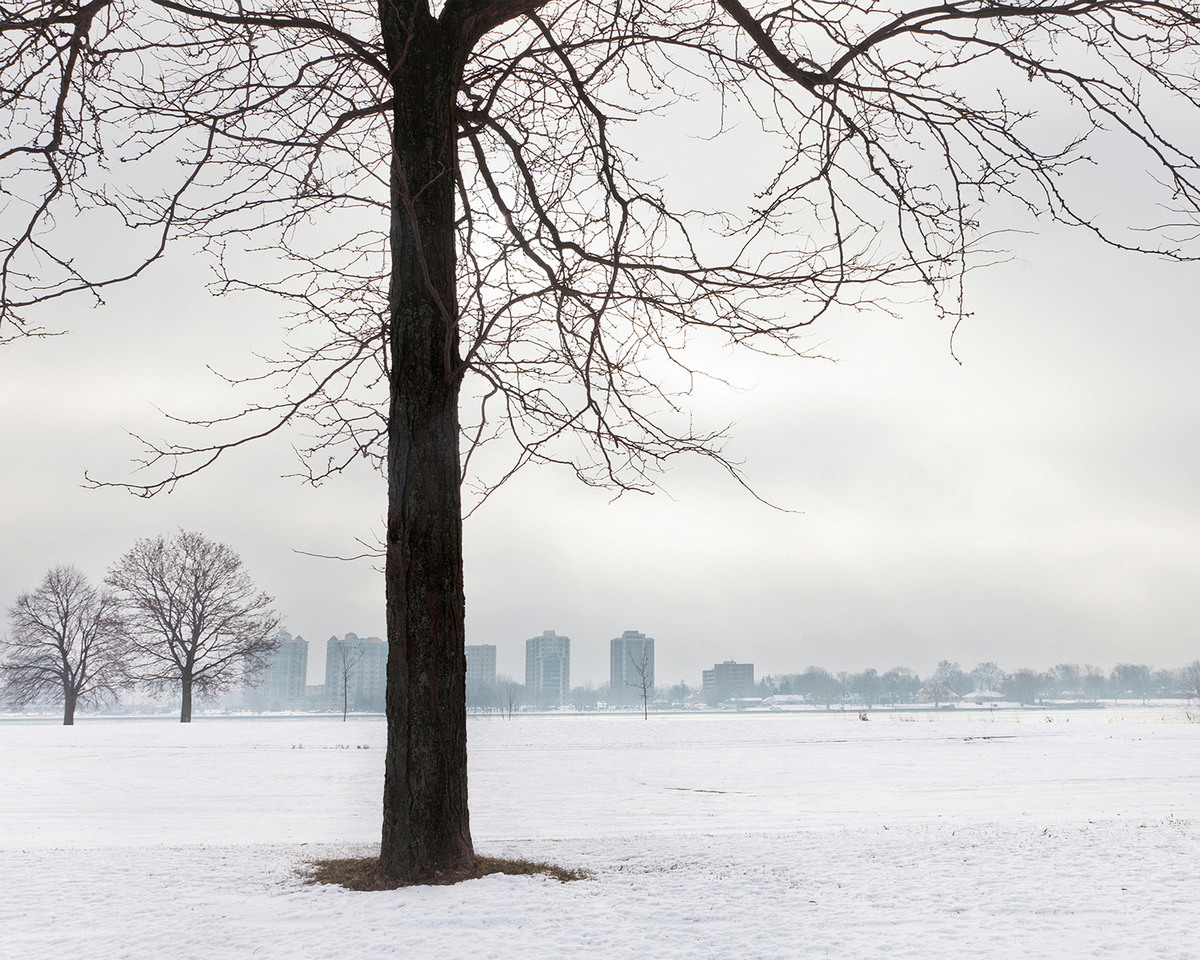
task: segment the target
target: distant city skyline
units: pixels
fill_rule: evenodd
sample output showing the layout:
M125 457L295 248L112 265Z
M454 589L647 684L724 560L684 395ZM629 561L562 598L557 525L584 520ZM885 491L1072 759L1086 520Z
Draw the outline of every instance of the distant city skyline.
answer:
M735 701L739 710L762 702L775 709L892 705L914 703L1031 703L1042 697L1094 702L1103 698L1195 698L1200 690L1200 660L1160 669L1137 663L1121 663L1110 670L1091 664L1060 663L1047 672L986 661L967 667L949 659L922 675L902 665L882 671L872 668L856 673L831 671L818 664L757 676L753 662L722 661L702 670L699 684L654 683L654 639L632 629L610 640L610 674L606 689L589 682L571 683L571 639L548 629L526 641L526 671L524 690L515 692L497 673L495 645L465 645L468 710L487 713L527 709L623 710L643 704L654 709L700 704L712 708ZM385 644L378 637L359 639L354 633L330 637L325 646L324 683L304 685L303 674L310 644L283 629L264 670L245 683L236 706L253 711L381 712L384 693ZM341 656L346 649L356 654L351 659ZM343 669L349 686L343 689Z
M1022 660L1006 655L1004 651L977 659L946 657L922 666L900 660L871 662L850 666L833 658L804 657L801 651L789 661L768 666L744 653L752 645L729 643L727 656L707 663L690 655L686 644L681 650L655 645L655 686L664 688L682 682L697 690L702 690L704 672L728 661L751 665L755 679L801 673L810 667L824 668L835 675L842 673L854 674L873 667L881 674L895 668L911 669L922 678L931 678L942 659L956 663L967 673L980 664L996 664L1006 673L1028 668L1044 673L1061 663L1095 667L1105 675L1121 663L1147 664L1154 670L1176 670L1200 659L1200 650L1175 661L1157 661L1135 655L1109 661L1098 658L1062 658L1042 661ZM570 688L611 684L613 637L582 640L576 635L570 638ZM488 677L507 677L522 685L526 681L527 637L507 642L467 645L469 665L472 647L482 653ZM325 683L328 641L310 641L308 645L308 684L312 685ZM682 667L669 674L659 672L660 649L667 649L671 665ZM640 631L623 630L620 635L632 634L645 637L654 644L654 639Z

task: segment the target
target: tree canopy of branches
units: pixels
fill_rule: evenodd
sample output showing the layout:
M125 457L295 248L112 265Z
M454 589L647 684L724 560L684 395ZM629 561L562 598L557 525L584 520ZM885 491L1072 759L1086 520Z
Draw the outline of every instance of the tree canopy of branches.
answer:
M191 722L194 694L214 696L266 666L265 657L277 646L278 617L271 608L272 598L258 591L233 549L192 532L182 531L175 536L141 539L111 569L105 581L115 590L121 602L134 655L130 677L152 689L177 688L181 697L180 722Z
M691 453L723 463L720 429L695 428L681 399L698 376L689 347L739 345L779 354L803 353L806 326L826 314L926 296L954 322L983 200L1007 199L1126 247L1187 258L1200 198L1194 148L1196 95L1197 15L1179 0L950 0L936 5L818 0L770 5L732 0L601 2L594 0L351 0L337 4L291 0L28 0L0 7L0 105L8 127L0 157L3 247L0 255L0 337L43 333L35 307L140 275L177 240L212 254L218 291L259 290L283 297L296 319L275 363L249 385L279 387L146 457L161 473L137 492L160 491L250 440L304 421L308 476L317 481L365 455L377 459L387 480L385 575L390 660L382 867L406 880L459 868L473 857L466 808L460 483L480 496L529 461L563 464L588 483L646 490L669 458ZM1089 185L1079 162L1117 136L1164 203L1151 223L1115 221L1079 204ZM708 210L665 178L667 159L646 160L674 116L697 132L686 152L737 171ZM128 228L123 245L90 242L100 230Z
M115 698L124 679L128 650L118 605L111 593L94 588L77 568L63 565L49 570L36 590L18 596L9 613L12 634L2 646L3 700L17 707L57 699L63 704L63 725L73 725L77 706L98 705Z

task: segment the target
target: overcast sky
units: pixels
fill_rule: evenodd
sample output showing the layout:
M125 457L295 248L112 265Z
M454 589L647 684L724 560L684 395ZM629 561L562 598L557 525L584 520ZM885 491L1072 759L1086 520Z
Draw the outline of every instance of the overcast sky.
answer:
M1200 391L1200 336L1195 307L1200 270L1106 251L1084 237L1059 231L1015 240L1015 258L971 277L973 316L959 332L953 361L946 325L918 306L899 319L862 318L825 325L812 344L838 361L757 361L731 355L725 369L743 390L710 391L696 401L709 414L737 421L731 448L763 495L794 513L765 508L709 466L682 464L666 478L667 493L616 500L546 468L522 475L466 524L469 642L497 644L499 671L522 677L524 640L549 628L573 638L573 683L607 679L607 640L630 628L656 637L659 681L699 683L700 670L723 658L754 662L758 675L820 665L835 670L906 665L926 674L942 659L1044 668L1060 661L1177 666L1200 657ZM296 552L348 553L380 532L383 487L367 468L315 490L282 478L294 466L288 444L274 441L232 457L169 495L146 501L115 491L82 489L83 471L119 481L139 448L125 431L172 435L155 405L185 414L210 412L229 397L203 366L266 345L274 329L234 301L210 301L197 278L178 266L113 295L105 308L65 312L71 336L0 349L1 601L6 608L53 564L75 563L95 578L137 538L185 526L232 544L279 607L290 630L315 642L310 673L319 674L323 641L333 633L384 634L381 579L370 564L311 559Z

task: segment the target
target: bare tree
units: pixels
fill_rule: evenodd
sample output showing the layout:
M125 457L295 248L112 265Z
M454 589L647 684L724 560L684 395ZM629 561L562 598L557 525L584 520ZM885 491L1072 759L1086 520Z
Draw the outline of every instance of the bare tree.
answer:
M883 688L883 681L875 668L868 668L863 671L853 675L850 685L850 691L856 695L864 707L871 708L880 698L880 694Z
M936 708L940 708L943 702L948 702L952 705L954 700L959 699L959 695L949 686L945 682L935 679L929 679L918 692L917 699L927 702L933 702Z
M629 662L626 684L634 689L643 707L643 717L648 720L648 702L654 692L654 673L653 640L643 639L640 645L640 656L635 657L633 651L626 647L626 655Z
M511 720L524 702L525 692L524 686L511 677L501 674L497 679L497 685L500 709L507 719Z
M826 669L821 667L810 666L798 677L796 685L798 691L812 702L824 703L827 710L830 709L834 700L840 701L844 694L844 690L837 678Z
M1195 704L1200 705L1200 660L1195 660L1181 668L1181 684L1183 695Z
M238 556L229 546L209 540L198 533L182 531L171 537L160 536L141 540L110 569L106 581L119 596L135 656L130 676L151 689L178 689L181 699L180 722L191 722L194 695L216 695L265 667L266 658L277 646L278 615L271 609L272 598L257 590Z
M1006 676L1002 683L1001 688L1005 696L1023 705L1033 703L1045 690L1047 679L1046 675L1028 668L1022 668Z
M895 667L883 674L881 678L882 683L889 700L893 705L900 702L911 702L922 685L920 677L909 668L901 667Z
M1093 702L1098 700L1105 692L1107 686L1106 675L1100 667L1092 664L1084 664L1081 680L1081 688L1086 696L1090 697Z
M696 690L681 679L679 682L671 686L667 692L668 700L672 706L682 706L693 701L697 692Z
M1081 670L1078 664L1070 663L1059 663L1054 666L1050 672L1049 678L1053 683L1057 695L1076 695L1080 692L1082 676Z
M1127 696L1138 699L1145 703L1151 691L1151 668L1145 664L1120 663L1114 666L1110 674L1110 691L1114 697Z
M0 107L8 120L0 167L7 204L0 213L0 320L6 337L41 333L33 307L139 275L177 240L212 254L220 289L274 292L294 309L297 324L274 366L249 384L280 387L202 425L209 432L147 453L161 473L138 492L162 490L250 440L306 420L308 476L317 481L364 455L378 459L387 481L385 562L389 689L381 866L392 877L413 880L473 863L467 813L460 488L490 445L507 459L471 489L480 497L528 461L562 464L588 483L647 490L670 457L693 453L723 464L720 429L695 427L680 400L698 374L683 347L731 343L775 353L803 354L806 325L831 313L926 295L956 323L983 200L1010 199L1121 246L1185 258L1200 208L1194 114L1196 14L1179 0L954 0L929 7L819 1L771 6L728 0L617 4L583 0L466 0L248 4L231 0L35 0L0 10ZM697 102L714 103L690 151L731 149L751 161L717 209L699 210L657 183L661 171L638 160L664 116ZM1118 135L1144 162L1169 214L1157 236L1098 215L1078 199L1097 196L1074 162ZM132 230L130 243L89 242L112 223Z
M93 588L79 570L68 565L50 569L34 591L19 595L9 611L12 634L0 647L3 676L2 698L17 707L43 701L61 700L64 725L72 725L77 707L115 701L124 678L128 650L123 623L112 593Z
M971 676L964 672L958 663L947 660L941 660L930 680L940 683L944 687L958 696L962 696L971 692L974 686Z
M968 673L976 691L1000 691L1006 676L1005 672L994 662L988 661L979 663Z
M343 711L343 722L347 721L350 688L352 683L357 677L357 672L364 653L362 644L356 640L340 639L332 637L329 642L328 656L332 667L333 679L340 689Z

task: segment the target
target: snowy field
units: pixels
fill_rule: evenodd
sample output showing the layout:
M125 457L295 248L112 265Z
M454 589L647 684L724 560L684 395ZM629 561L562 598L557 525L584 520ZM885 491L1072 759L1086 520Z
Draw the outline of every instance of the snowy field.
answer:
M473 830L480 853L547 860L592 871L595 879L567 884L540 878L495 876L448 887L361 894L305 884L296 872L307 858L369 853L377 836L383 721L201 719L187 727L165 720L83 719L73 728L28 721L0 721L0 957L4 960L249 960L411 960L597 958L612 960L799 958L960 960L1200 958L1200 727L1179 708L1111 708L1101 711L956 714L814 714L474 719L470 722Z

